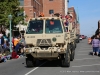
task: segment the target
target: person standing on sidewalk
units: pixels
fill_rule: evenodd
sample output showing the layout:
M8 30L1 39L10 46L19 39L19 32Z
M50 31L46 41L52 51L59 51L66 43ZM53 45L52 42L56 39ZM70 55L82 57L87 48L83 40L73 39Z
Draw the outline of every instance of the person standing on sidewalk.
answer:
M100 42L100 32L97 36L97 37L99 40ZM98 55L100 55L100 48L99 46Z
M3 36L0 36L0 51L3 52L3 50L4 40Z
M100 44L100 42L98 38L96 37L98 36L95 36L92 42L93 51L93 55L96 53L98 55Z

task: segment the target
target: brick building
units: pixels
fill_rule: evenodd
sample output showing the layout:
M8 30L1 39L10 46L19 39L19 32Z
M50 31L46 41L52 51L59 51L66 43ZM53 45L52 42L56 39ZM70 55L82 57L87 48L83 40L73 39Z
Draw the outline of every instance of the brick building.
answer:
M80 34L80 25L81 24L77 23L77 34Z
M77 29L77 34L80 34L80 27L79 18L78 18L77 19L77 27L76 25ZM77 14L77 18L78 16Z
M76 23L77 22L77 18L76 13L74 7L70 7L69 9L68 7L68 12L72 14L73 16L72 21Z
M70 7L69 9L68 7L68 12L72 14L73 16L72 20L75 24L75 26L77 30L77 32L76 30L77 34L80 34L80 25L78 21L78 17L77 19L78 15L76 13L75 9L73 8L75 7Z
M39 16L40 12L43 12L43 0L24 0L24 7L25 15L27 15L26 21L30 18L32 18L38 16Z
M50 14L55 13L62 13L60 14L65 15L65 0L58 0L60 1L56 0L43 0L43 12L45 16L50 16Z

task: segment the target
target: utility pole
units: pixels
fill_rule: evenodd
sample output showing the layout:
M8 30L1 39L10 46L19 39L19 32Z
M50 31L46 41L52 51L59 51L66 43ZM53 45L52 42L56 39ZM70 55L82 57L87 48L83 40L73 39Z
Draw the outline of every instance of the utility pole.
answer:
M12 15L10 15L12 14L8 15L8 17L10 25L10 52L12 52L12 30L11 26L13 25L11 25L12 19Z
M67 15L68 11L68 6L69 0L65 0L65 15Z

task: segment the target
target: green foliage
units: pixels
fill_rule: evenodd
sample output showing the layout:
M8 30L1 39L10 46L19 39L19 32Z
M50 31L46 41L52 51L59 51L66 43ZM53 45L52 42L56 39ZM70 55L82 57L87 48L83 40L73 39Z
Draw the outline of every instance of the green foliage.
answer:
M9 27L9 22L8 15L10 15L11 13L12 17L12 27L16 26L21 20L22 24L24 24L24 18L27 16L23 16L23 11L24 11L22 7L19 7L20 3L18 0L0 0L0 25L2 25L8 27Z

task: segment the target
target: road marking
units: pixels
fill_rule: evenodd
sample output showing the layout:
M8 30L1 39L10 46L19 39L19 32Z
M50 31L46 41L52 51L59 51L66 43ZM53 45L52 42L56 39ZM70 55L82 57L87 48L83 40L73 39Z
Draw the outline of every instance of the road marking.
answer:
M87 52L91 51L92 53L92 50L88 50L86 51L77 51L80 52Z
M47 61L43 63L37 67L33 69L24 75L28 75L37 69L41 66L45 64L46 62L47 64Z
M87 54L76 54L79 55L89 55Z
M77 60L81 60L92 59L100 59L100 58L83 58L81 59L74 59Z
M82 46L81 50L83 50L86 49L84 50L88 49L92 49L92 47L84 47ZM78 49L80 49L79 47Z
M95 66L100 66L100 64L93 64L91 65L86 65L74 66L71 67L84 67Z

